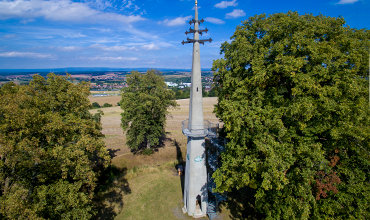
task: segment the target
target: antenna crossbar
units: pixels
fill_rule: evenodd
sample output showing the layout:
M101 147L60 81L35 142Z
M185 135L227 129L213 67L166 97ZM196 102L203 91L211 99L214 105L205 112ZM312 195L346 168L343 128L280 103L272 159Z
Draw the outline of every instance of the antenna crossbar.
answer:
M195 25L195 23L199 23L200 24L204 22L204 19L198 20L193 19L189 21L189 23L190 25L194 23Z
M206 34L208 31L208 29L207 28L203 30L195 30L191 28L190 27L189 31L186 31L185 33L186 35L192 33L196 33L197 32L202 35L204 31Z
M204 45L204 42L210 42L210 44L213 40L211 38L204 40L196 40L187 38L187 41L184 41L180 42L184 45L186 43L193 43L197 42Z

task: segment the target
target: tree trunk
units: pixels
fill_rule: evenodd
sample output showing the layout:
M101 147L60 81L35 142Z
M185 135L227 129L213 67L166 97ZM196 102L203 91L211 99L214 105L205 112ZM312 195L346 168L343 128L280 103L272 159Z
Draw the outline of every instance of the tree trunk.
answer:
M147 149L150 149L151 147L150 141L147 137Z

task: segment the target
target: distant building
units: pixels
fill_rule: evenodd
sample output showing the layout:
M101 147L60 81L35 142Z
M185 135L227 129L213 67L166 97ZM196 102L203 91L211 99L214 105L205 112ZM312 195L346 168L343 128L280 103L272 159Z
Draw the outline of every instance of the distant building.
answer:
M178 84L177 83L169 82L164 82L166 83L168 87L178 87Z
M187 87L191 87L191 83L182 83L183 86Z

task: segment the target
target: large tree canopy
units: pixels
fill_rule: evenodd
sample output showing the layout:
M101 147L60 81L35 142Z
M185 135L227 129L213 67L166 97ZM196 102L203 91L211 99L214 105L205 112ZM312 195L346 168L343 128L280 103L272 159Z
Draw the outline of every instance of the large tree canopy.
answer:
M0 218L11 219L89 219L93 213L92 197L97 178L99 167L108 165L110 158L105 148L101 132L100 115L91 115L88 110L91 106L87 97L90 93L88 85L84 82L76 85L66 80L70 77L57 76L51 73L46 81L42 76L35 75L29 85L19 86L12 83L5 84L0 90Z
M222 167L215 172L214 176L218 191L227 191L233 188L250 187L255 189L255 207L270 219L304 219L313 218L350 219L370 219L370 118L367 77L370 31L353 29L345 25L344 18L332 18L321 15L315 16L308 14L301 16L295 12L268 15L258 15L243 22L236 30L229 43L225 42L220 48L225 58L214 61L213 68L215 75L214 79L219 96L215 111L217 115L223 122L229 141L226 152L222 154Z
M124 111L122 114L121 124L126 133L127 143L131 149L138 149L142 143L146 142L149 149L151 145L156 145L159 143L159 139L165 132L164 128L166 120L166 116L168 113L167 109L171 106L175 108L178 104L175 100L175 94L172 90L168 90L163 77L155 73L155 70L148 70L146 74L142 74L136 71L131 72L131 74L127 76L127 83L128 87L122 89L122 98L120 105Z

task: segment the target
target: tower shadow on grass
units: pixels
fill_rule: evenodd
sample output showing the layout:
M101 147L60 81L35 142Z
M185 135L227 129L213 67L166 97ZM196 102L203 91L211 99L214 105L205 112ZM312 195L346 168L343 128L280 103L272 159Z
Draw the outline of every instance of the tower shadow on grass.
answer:
M182 196L184 193L184 188L185 172L185 168L186 162L183 157L182 155L182 151L179 143L175 140L170 140L174 143L172 143L176 148L176 153L177 165L175 165L175 168L177 171L180 166L181 165L183 169L183 174L178 177L180 177L182 192Z
M123 194L130 194L131 192L128 181L125 177L127 173L127 168L119 168L113 165L109 165L106 169L102 168L100 174L98 178L97 185L94 191L95 196L94 197L93 202L95 206L96 215L91 219L102 220L113 220L122 209L124 204L123 201ZM111 158L115 157L115 152L119 150L108 150Z

